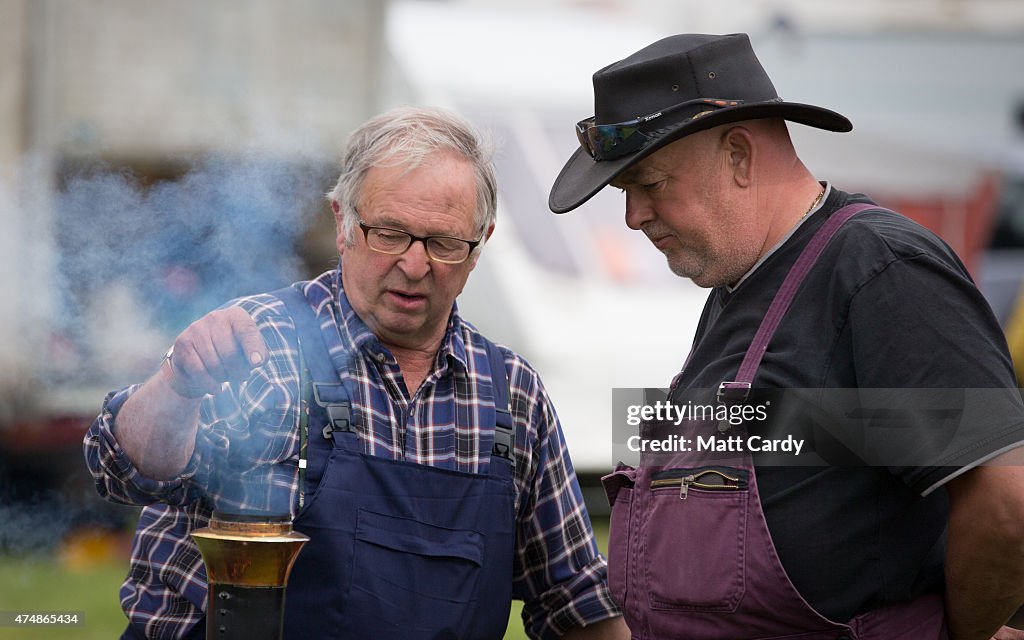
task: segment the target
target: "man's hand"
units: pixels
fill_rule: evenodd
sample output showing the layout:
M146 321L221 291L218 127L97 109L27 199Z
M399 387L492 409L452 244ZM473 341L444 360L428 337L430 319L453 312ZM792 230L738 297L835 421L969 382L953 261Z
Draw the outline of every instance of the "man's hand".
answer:
M1006 626L1004 626L993 636L992 640L1024 640L1024 631L1023 631Z
M219 392L224 382L241 382L248 378L253 368L263 363L267 356L266 345L254 320L242 308L233 307L214 311L199 319L182 332L177 338L165 361L169 375L167 382L174 391L183 398L195 398Z
M151 478L168 479L178 476L186 466L193 453L198 425L200 399L205 395L219 392L224 382L242 382L251 375L253 367L263 364L267 358L267 348L255 322L242 308L233 307L212 312L196 321L177 337L172 350L161 365L159 371L128 399L117 416L114 428L115 438L141 474Z

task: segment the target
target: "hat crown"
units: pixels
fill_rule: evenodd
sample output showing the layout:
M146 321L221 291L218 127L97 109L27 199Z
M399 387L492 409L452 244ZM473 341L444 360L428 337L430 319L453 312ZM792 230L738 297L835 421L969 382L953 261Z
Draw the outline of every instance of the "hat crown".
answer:
M622 122L653 113L683 102L700 98L738 100L746 102L767 102L779 99L775 87L755 55L746 34L715 35L699 34L681 34L662 39L624 59L599 70L593 77L596 122L603 124Z

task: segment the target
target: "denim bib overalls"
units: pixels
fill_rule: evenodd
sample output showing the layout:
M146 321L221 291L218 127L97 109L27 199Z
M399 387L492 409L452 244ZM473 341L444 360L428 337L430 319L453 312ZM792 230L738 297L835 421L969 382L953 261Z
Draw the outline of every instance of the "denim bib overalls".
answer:
M513 428L504 358L495 344L487 343L491 383L481 379L482 424L495 424L494 428L482 428L481 449L491 452L487 472L475 474L367 455L353 425L352 395L331 360L314 314L300 290L290 287L274 293L284 301L295 322L312 392L308 402L308 464L305 474L305 502L292 526L311 538L295 563L286 592L285 638L384 640L447 639L500 639L505 632L510 612L515 536L513 472Z

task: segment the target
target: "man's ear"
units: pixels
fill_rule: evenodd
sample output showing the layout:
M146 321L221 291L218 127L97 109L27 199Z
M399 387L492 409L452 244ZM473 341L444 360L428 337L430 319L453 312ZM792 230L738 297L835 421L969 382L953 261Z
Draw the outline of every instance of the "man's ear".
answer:
M336 245L339 255L343 255L346 244L345 232L344 231L343 218L340 205L337 200L331 199L330 201L333 214L335 220L336 234Z
M728 156L728 166L732 173L733 179L738 186L749 187L753 180L753 165L755 160L756 150L755 138L751 130L741 125L732 127L726 131L722 138L724 148Z
M489 226L487 230L484 235L484 242L486 242L491 236L495 228L495 224L493 221ZM480 256L479 251L470 257L471 263L470 268L471 272L475 267Z

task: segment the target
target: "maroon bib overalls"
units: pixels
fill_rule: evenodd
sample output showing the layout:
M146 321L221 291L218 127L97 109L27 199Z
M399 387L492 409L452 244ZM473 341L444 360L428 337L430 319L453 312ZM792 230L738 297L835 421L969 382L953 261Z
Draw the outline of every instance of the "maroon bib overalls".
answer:
M727 458L695 451L673 453L670 460L643 461L639 468L621 466L602 480L612 509L609 551L609 584L635 639L750 640L944 640L946 636L942 596L925 595L908 603L880 608L845 622L829 620L812 608L791 583L778 557L761 506L755 468L749 452L738 452ZM735 381L723 382L721 395L745 397L768 344L799 285L835 232L853 215L873 205L857 204L841 208L818 230L783 282L748 350ZM692 421L685 424L686 437L721 435L718 422ZM728 434L746 438L744 427L736 426Z

